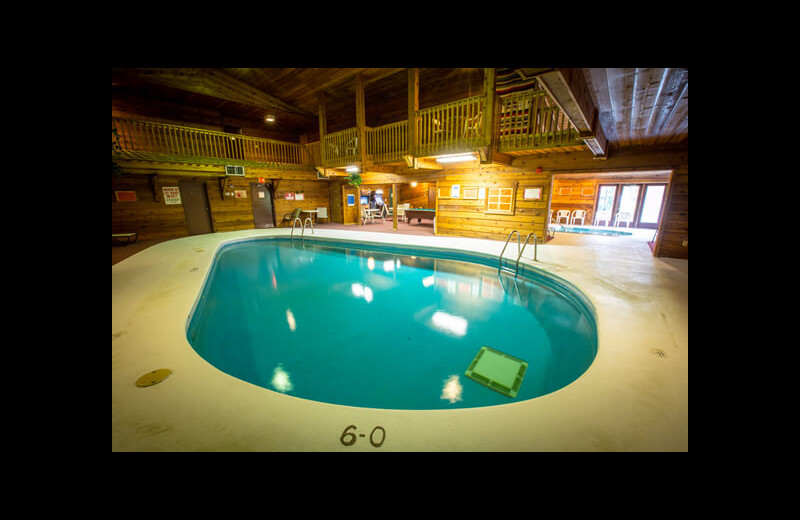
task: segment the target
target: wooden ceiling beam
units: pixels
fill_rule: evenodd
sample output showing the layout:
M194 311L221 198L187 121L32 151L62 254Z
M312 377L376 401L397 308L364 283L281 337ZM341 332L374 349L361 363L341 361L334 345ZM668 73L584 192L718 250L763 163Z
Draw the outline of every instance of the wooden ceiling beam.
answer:
M274 109L316 119L315 115L289 104L278 98L262 91L227 74L216 69L186 68L140 68L124 70L124 73L132 75L150 82L182 90L267 109Z
M588 87L580 69L561 68L542 73L537 76L547 92L566 115L580 133L580 136L596 156L604 156L607 152L607 142L602 127L599 123L598 111L595 106Z

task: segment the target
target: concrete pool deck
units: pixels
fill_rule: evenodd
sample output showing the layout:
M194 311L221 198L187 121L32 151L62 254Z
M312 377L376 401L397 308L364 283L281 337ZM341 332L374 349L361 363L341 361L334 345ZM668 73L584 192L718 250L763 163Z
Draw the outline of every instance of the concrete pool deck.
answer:
M538 263L528 248L522 261L572 282L592 301L597 311L598 353L591 367L577 380L556 392L531 400L484 408L419 411L358 408L315 402L267 390L225 374L202 359L184 337L187 320L218 247L227 240L289 234L289 228L208 234L160 242L112 266L112 451L688 451L688 260L654 258L644 240L638 236L610 237L561 233L538 249ZM409 235L318 229L314 237L398 243L499 254L504 242L454 237ZM167 367L173 373L159 384L141 389L134 384L141 374Z

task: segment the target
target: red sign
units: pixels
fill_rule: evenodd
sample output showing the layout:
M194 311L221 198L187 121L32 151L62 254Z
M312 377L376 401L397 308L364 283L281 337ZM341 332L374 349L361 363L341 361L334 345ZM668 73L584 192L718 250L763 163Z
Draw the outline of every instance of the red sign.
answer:
M258 179L258 183L263 183L261 184L265 183L265 178L259 177Z
M115 193L117 202L128 201L136 201L137 199L135 191L129 191L127 190L123 191L117 190Z

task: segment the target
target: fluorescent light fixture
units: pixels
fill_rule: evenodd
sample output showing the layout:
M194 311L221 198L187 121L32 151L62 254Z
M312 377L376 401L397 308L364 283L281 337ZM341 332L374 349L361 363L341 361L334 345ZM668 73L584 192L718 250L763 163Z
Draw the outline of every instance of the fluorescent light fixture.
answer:
M437 157L436 161L440 163L451 163L469 161L477 159L473 154L451 154Z
M359 167L357 166L348 166L347 168L346 166L346 171L350 173L354 173L359 172Z
M274 122L275 120L275 116L270 114L265 117L265 121L268 122Z

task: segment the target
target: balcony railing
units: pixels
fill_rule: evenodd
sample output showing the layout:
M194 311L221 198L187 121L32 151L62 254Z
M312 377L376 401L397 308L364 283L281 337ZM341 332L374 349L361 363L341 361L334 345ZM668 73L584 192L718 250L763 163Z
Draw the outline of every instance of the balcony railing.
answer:
M498 151L503 152L551 148L566 146L583 145L583 140L578 137L579 134L567 117L549 97L544 90L534 89L520 92L501 98L499 106L500 113L497 135Z
M404 120L374 128L365 128L365 143L359 143L358 128L350 128L324 135L322 141L304 145L268 139L147 121L112 117L112 126L117 129L122 155L154 160L206 161L211 164L236 164L269 166L281 168L301 168L310 166L341 167L361 161L361 146L366 145L366 158L377 165L400 162L409 154L408 121ZM495 131L498 152L511 152L583 145L578 132L566 116L543 90L537 88L501 97L495 109L499 112ZM486 98L481 95L418 110L416 114L415 156L429 156L473 150L488 144L484 135L484 125L491 123L485 119Z
M321 159L323 163L326 167L337 167L346 166L360 160L360 151L357 133L357 128L354 127L324 135L322 141L322 151L323 155Z
M431 107L417 111L417 137L416 148L418 156L433 155L477 149L481 144L483 133L483 115L485 104L485 96L474 96L469 98Z
M408 143L407 145L408 127L407 120L397 122L373 128L368 128L366 133L367 145L367 156L375 163L380 164L403 161L403 156L408 153Z
M117 129L121 154L136 157L170 160L182 159L195 161L199 158L213 164L236 164L292 167L311 166L311 159L299 144L189 127L132 119L112 118L112 127Z

